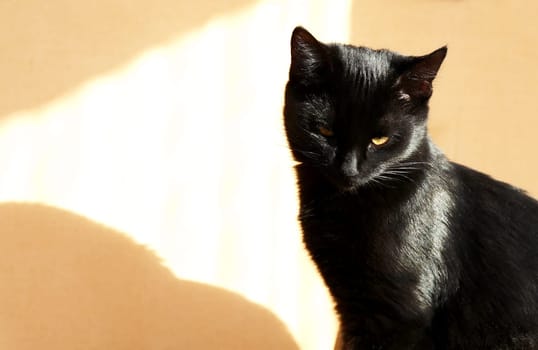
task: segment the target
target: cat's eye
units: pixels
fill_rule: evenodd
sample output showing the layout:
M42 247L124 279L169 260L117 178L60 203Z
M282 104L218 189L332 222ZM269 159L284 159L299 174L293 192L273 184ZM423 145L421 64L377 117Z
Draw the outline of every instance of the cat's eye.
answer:
M382 146L386 144L389 140L389 137L387 136L383 136L379 137L375 137L371 139L371 143L376 146Z
M332 130L322 126L320 126L319 129L320 134L326 137L330 137L334 136L334 132Z

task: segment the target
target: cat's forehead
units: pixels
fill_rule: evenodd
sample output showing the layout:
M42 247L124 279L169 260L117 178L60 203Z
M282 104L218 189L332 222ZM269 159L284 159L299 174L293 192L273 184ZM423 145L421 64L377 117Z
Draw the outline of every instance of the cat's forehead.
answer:
M365 47L360 47L349 45L342 45L337 48L343 75L347 78L354 80L360 79L372 82L380 82L384 81L390 77L391 70L394 54L387 50L376 50Z
M393 61L394 53L386 50L376 50L365 47L360 47L348 45L337 46L337 65L341 68L336 70L333 82L336 93L334 97L341 108L357 110L368 111L368 115L372 114L373 110L378 110L378 114L382 113L379 109L386 105L386 99L394 83L394 74Z

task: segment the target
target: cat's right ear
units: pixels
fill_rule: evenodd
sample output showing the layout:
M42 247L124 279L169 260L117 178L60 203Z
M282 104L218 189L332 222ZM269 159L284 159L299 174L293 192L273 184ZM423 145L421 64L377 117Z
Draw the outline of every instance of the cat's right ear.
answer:
M410 99L422 101L429 99L432 94L432 83L437 74L440 67L447 54L447 47L444 46L427 55L418 57L413 57L404 73L399 78L397 82L398 87L400 90L401 99L406 100Z
M328 62L327 47L305 29L301 27L296 27L292 33L291 42L291 55L290 80L295 81L303 85L315 84L321 80L327 68Z

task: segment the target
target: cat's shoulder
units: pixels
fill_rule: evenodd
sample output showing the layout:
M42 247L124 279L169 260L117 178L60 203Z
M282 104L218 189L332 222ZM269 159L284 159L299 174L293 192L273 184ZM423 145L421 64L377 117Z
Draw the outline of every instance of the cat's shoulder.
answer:
M523 189L517 187L507 182L501 181L486 173L469 167L455 162L450 162L452 170L460 184L464 187L466 187L470 190L487 189L489 191L504 193L511 193L518 196L524 195L528 197L527 192Z
M457 185L455 190L459 203L469 208L474 207L474 210L495 212L500 216L505 216L510 213L518 212L526 217L533 222L538 223L538 201L532 197L524 190L508 183L498 180L491 176L485 173L457 163L451 162L452 173L456 180Z

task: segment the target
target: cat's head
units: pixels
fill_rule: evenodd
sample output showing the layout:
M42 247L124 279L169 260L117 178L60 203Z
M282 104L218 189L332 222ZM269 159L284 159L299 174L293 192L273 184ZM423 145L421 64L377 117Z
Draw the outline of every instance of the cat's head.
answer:
M446 46L424 56L405 56L386 50L376 50L348 45L321 43L303 28L299 27L293 31L291 42L291 64L285 99L284 118L288 141L295 159L299 162L314 168L343 190L357 188L365 184L382 182L388 178L394 179L418 166L417 155L427 145L426 122L428 110L428 101L432 93L432 83L447 52Z

